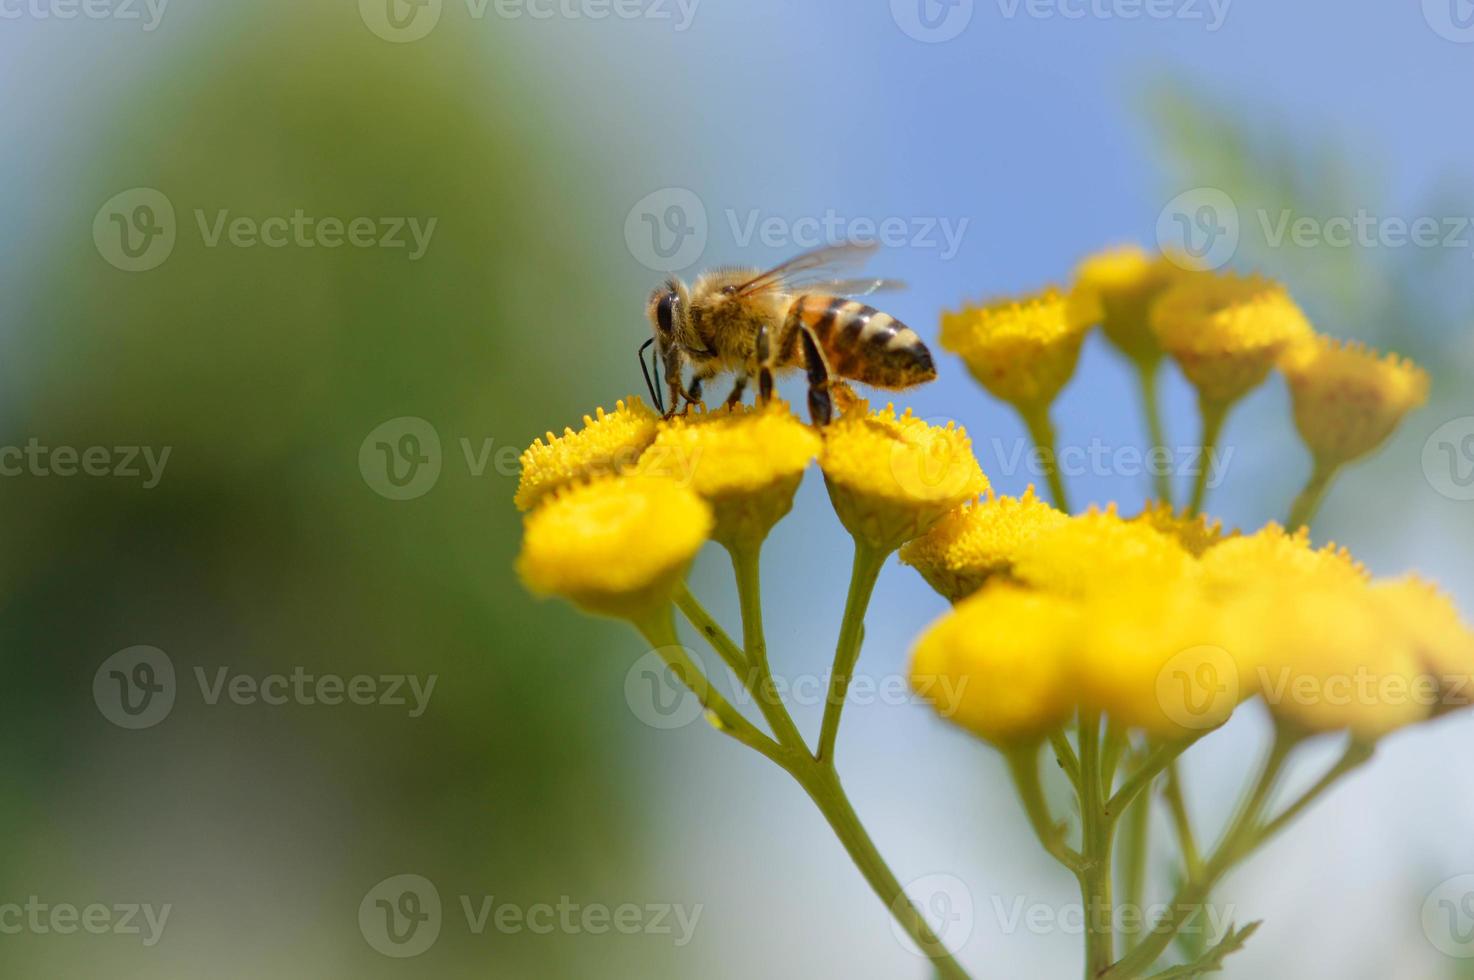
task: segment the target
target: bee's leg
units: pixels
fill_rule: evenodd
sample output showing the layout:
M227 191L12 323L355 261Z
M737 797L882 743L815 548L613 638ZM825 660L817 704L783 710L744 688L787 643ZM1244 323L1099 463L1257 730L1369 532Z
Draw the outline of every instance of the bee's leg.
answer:
M818 347L810 331L806 328L801 330L801 338L809 387L808 400L811 419L815 425L826 426L832 419L832 403L829 390L829 373Z
M734 385L724 403L726 408L730 409L739 404L742 400L748 380L748 375L744 372L739 372L736 377Z
M759 369L759 389L758 404L766 404L771 400L773 387L772 366L772 358L770 346L770 337L768 328L765 324L760 327L756 338L755 349L755 354Z

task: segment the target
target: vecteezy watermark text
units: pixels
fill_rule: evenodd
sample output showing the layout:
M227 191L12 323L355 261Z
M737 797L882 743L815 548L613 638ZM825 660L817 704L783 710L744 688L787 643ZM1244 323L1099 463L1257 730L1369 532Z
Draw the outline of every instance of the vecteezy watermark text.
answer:
M425 713L438 681L438 675L376 674L343 675L329 672L315 673L299 666L286 673L250 674L225 666L195 667L192 672L202 703L210 707L228 703L241 707L324 706L385 707L406 711L409 718L419 718ZM137 730L152 727L167 718L175 704L180 690L172 658L158 647L142 645L119 650L97 668L93 680L93 699L103 717L120 727Z
M72 21L79 19L99 21L139 22L144 33L151 33L159 27L170 0L0 0L0 20Z
M553 901L519 902L493 895L463 893L456 900L468 934L481 937L490 931L500 935L643 935L669 937L675 948L690 944L704 909L704 905L663 902L582 902L564 894ZM436 943L445 923L444 905L436 885L422 875L402 874L383 879L366 893L359 906L359 927L366 942L379 953L393 958L410 958L423 954Z
M23 902L0 903L0 935L72 935L80 932L95 936L111 935L141 937L142 946L151 948L161 940L172 910L172 904L164 904L157 907L149 903L91 903L81 906L69 903L49 903L32 894Z
M670 24L675 32L684 32L690 27L701 0L463 0L469 20L479 22L491 15L501 21L570 21L641 20ZM447 0L359 0L360 17L367 28L378 37L392 43L408 43L426 38L439 23Z
M933 251L945 262L958 255L970 224L970 218L929 215L852 215L830 208L820 212L793 216L776 214L759 209L727 207L720 212L732 243L740 250L757 245L790 253L845 243ZM708 244L711 221L705 202L690 189L669 186L645 195L627 212L623 230L627 249L636 260L653 271L672 272L690 267L700 260Z
M318 215L298 207L287 213L260 216L239 214L228 208L194 208L193 225L204 248L265 249L380 249L405 252L408 261L415 262L425 257L438 224L437 217L395 216L350 216ZM116 194L100 207L93 220L93 240L100 255L112 266L127 272L145 272L161 266L173 252L180 230L172 200L155 188L137 187Z
M1245 240L1264 250L1300 249L1369 250L1437 249L1465 251L1474 256L1474 219L1467 215L1388 214L1361 207L1349 214L1309 215L1290 208L1257 208L1245 213L1231 196L1218 188L1202 187L1186 191L1169 202L1159 216L1157 232L1159 246L1169 255L1180 255L1195 266L1217 269L1230 263Z
M141 480L144 490L158 487L173 447L129 446L93 446L81 448L66 445L53 447L40 444L39 438L31 437L23 447L15 445L0 447L0 477L106 477Z

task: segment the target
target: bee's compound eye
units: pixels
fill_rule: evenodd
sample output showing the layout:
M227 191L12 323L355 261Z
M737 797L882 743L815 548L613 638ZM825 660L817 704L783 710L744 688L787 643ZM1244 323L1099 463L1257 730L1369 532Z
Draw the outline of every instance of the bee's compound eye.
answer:
M671 332L673 327L673 309L677 296L673 293L667 293L659 299L656 309L656 317L658 328L662 333L667 334Z

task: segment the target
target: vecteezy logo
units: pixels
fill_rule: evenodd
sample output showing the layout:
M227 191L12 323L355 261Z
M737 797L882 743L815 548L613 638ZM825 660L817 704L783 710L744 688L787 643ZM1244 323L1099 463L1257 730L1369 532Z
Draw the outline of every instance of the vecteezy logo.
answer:
M171 254L176 240L176 224L174 208L168 198L157 189L137 187L116 194L101 206L93 220L93 237L96 248L104 259L118 269L129 272L149 271L161 265Z
M924 876L908 883L893 904L893 912L903 911L902 904L909 901L924 917L942 948L933 950L920 950L892 915L891 929L898 942L917 955L925 956L949 950L955 952L963 948L970 938L975 925L975 910L972 895L966 883L954 875L938 873Z
M953 39L964 31L973 17L974 0L889 0L893 19L903 32L913 39L926 43L938 43Z
M442 457L440 438L434 427L423 418L408 416L388 420L371 431L361 444L359 454L359 467L365 483L377 493L390 500L409 500L422 496L435 486L441 471Z
M664 188L646 195L631 208L625 219L624 234L627 247L633 257L647 268L659 272L671 272L691 266L700 258L706 246L708 231L708 217L704 204L694 192L684 188Z
M441 899L434 884L420 875L400 874L381 881L364 896L358 912L360 931L370 946L383 955L395 958L409 958L421 955L434 945L440 933L442 921Z
M1474 500L1474 416L1466 416L1446 422L1433 432L1425 443L1422 454L1422 464L1426 479L1435 491L1452 500L1465 501Z
M702 716L703 709L695 694L683 683L658 650L652 650L636 660L627 673L624 685L625 698L631 710L640 721L652 728L667 730L685 727ZM694 656L688 648L676 648L689 657Z
M1474 874L1464 874L1446 880L1433 889L1427 896L1422 909L1422 924L1425 935L1435 948L1449 957L1464 959L1474 958Z
M1474 0L1423 0L1423 9L1425 18L1434 31L1440 36L1448 40L1459 43L1474 43Z
M935 438L919 449L905 442L897 442L891 447L890 470L898 485L909 496L922 499L942 499L956 497L966 486L970 478L970 471L948 441ZM929 431L933 428L948 429L956 426L955 420L941 415L924 419Z
M1156 687L1158 702L1166 717L1176 724L1190 731L1202 731L1216 727L1224 722L1238 702L1239 682L1237 665L1228 651L1216 646L1200 645L1183 650L1170 659L1158 672Z
M171 712L176 698L175 672L171 659L161 650L153 646L139 645L122 650L107 658L95 672L93 680L93 697L98 709L107 720L120 727L132 730L149 728L162 722Z
M424 38L436 27L442 12L443 0L359 0L359 9L362 20L372 33L383 39L395 43L408 43Z
M1239 212L1233 200L1222 190L1204 187L1191 190L1177 196L1160 213L1157 225L1157 239L1160 250L1175 261L1190 262L1193 269L1219 269L1232 260L1238 249L1241 231Z

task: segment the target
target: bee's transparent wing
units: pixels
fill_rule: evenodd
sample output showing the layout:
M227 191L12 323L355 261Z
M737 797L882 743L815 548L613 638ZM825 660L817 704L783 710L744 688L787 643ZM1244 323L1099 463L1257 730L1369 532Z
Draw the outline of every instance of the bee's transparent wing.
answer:
M795 285L811 286L819 282L840 282L838 274L855 268L867 261L878 249L875 243L847 243L839 245L819 248L802 254L760 274L735 288L737 295L748 295L765 291L791 291Z
M806 292L840 296L861 297L880 292L889 292L903 290L908 287L905 282L897 279L871 278L839 279L801 277L787 283L785 288L794 292Z

